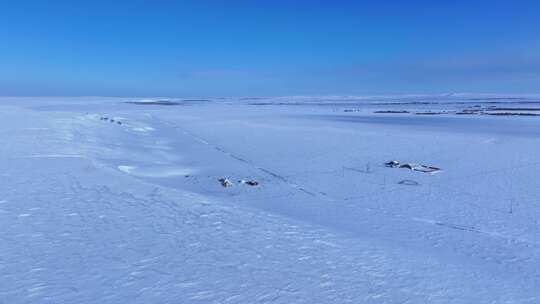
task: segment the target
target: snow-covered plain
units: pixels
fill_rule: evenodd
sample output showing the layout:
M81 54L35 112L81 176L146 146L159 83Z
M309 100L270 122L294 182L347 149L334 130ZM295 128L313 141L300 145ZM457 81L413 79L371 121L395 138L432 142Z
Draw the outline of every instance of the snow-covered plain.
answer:
M356 97L184 100L141 100L134 98L0 98L0 303L15 303L540 303L540 117L505 115L509 113L540 113L539 96L453 96ZM391 159L443 168L436 175L383 165ZM222 188L219 178L229 178L235 186ZM258 180L259 187L237 183L241 180Z

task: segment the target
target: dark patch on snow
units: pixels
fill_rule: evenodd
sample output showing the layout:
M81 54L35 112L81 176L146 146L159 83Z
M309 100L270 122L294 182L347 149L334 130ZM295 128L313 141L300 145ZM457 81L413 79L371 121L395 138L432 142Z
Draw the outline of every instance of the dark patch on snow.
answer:
M397 183L401 185L412 186L418 186L421 184L413 180L401 180L401 181Z
M128 104L141 105L152 106L150 105L168 106L172 106L181 105L181 103L173 101L165 100L158 100L154 101L130 101L124 102Z
M403 114L410 113L409 111L403 110L381 110L377 111L374 111L374 113L381 114Z

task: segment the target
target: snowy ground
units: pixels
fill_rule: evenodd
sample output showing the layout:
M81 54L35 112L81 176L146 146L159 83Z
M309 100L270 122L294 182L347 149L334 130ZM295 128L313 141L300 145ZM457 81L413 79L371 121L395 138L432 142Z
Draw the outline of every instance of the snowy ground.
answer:
M478 303L540 303L540 183L537 178L540 167L540 117L495 115L489 113L540 113L540 103L536 97L450 96L411 96L399 98L283 98L269 99L163 100L157 104L132 98L0 98L0 303ZM432 175L401 168L386 168L383 163L392 160L437 166L444 170ZM224 189L217 179L228 178L236 185ZM256 188L236 182L241 179L261 182Z

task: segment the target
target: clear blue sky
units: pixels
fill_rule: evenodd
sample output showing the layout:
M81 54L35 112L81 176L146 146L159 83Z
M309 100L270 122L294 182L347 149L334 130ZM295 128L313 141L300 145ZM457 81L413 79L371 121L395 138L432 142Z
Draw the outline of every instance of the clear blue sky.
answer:
M16 1L0 0L0 95L97 95L120 96L236 96L429 93L460 92L517 93L540 93L540 1L485 1L481 0L455 1L283 1L277 0L253 1L141 1L137 0L85 1Z

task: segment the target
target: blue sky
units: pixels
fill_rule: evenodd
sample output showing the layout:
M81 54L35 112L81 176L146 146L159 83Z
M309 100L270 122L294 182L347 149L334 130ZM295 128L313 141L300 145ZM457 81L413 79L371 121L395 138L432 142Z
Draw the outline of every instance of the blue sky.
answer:
M0 95L96 95L119 96L247 96L430 93L463 92L507 93L540 93L540 1L413 1L233 1L141 1L137 0L125 1L8 1L0 0Z

